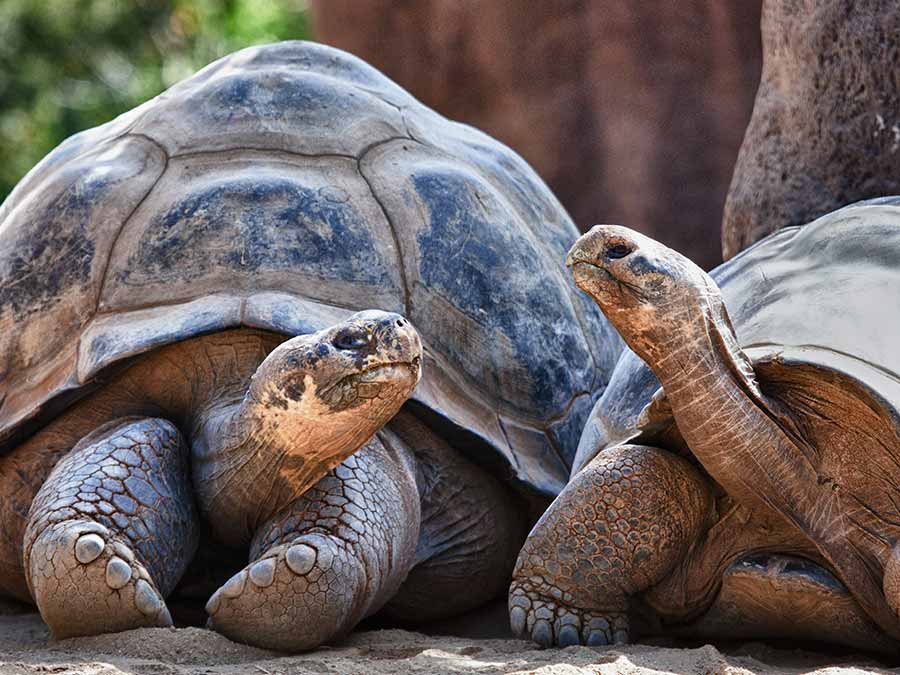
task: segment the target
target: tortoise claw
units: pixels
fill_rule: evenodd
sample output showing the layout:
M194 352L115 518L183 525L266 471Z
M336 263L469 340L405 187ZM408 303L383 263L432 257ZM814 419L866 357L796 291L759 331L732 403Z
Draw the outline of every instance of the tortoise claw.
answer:
M511 588L509 599L510 625L513 633L518 637L531 640L544 647L558 646L563 647L578 645L599 646L628 643L629 639L629 626L627 614L621 611L604 611L596 609L583 609L571 606L536 591L526 583L514 582Z
M119 631L140 627L171 626L172 620L165 603L147 571L128 546L118 539L104 526L93 522L80 520L62 522L50 526L37 536L31 548L29 573L35 599L44 619L57 639L77 636Z

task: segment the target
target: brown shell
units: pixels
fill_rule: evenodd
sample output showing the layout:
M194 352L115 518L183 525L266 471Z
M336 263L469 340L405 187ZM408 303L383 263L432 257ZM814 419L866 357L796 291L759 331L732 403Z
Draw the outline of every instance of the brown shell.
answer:
M495 450L505 473L548 495L564 485L583 420L611 370L621 344L595 307L574 290L562 263L577 231L560 205L520 157L481 133L438 116L375 70L348 54L312 43L290 42L243 50L221 60L122 117L67 140L29 173L0 208L0 441L7 448L82 393L105 369L157 346L230 327L249 326L295 334L313 331L359 309L377 308L405 313L419 330L426 345L425 376L414 397L455 433L474 434Z

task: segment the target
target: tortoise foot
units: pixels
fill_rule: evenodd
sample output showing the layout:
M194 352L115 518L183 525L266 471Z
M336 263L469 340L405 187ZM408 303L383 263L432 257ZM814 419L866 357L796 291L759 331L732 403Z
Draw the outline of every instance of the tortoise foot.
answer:
M510 591L509 608L513 630L542 644L611 644L629 640L628 600L663 580L683 557L689 545L702 534L713 501L703 477L684 459L649 446L621 445L601 452L574 476L533 528L519 554Z
M363 565L344 541L336 537L318 533L310 533L270 549L223 585L208 601L206 608L210 617L209 626L233 640L261 647L285 651L298 651L312 649L327 641L336 639L352 629L366 603L367 582Z
M147 571L138 561L130 548L116 539L106 527L94 522L82 520L61 522L49 526L38 535L31 548L28 573L33 596L43 618L56 639L121 631L139 627L172 626L172 620L165 603Z
M627 614L620 611L587 610L575 607L536 591L530 583L514 582L510 590L509 601L510 624L512 631L517 637L531 640L544 647L582 645L595 646L627 643L629 639L629 623Z

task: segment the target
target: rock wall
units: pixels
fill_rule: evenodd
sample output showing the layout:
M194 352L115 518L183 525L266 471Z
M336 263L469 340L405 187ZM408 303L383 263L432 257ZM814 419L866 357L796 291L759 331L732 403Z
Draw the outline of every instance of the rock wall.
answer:
M315 39L351 51L387 73L428 105L450 117L473 124L515 148L542 174L583 230L597 222L617 222L641 229L710 268L720 260L719 230L723 204L737 152L749 117L760 69L759 0L686 0L652 4L627 0L577 1L459 0L313 0Z
M763 9L762 32L765 64L753 114L738 158L723 218L723 245L726 258L781 227L804 224L843 205L874 196L900 194L900 5L894 0L767 0Z

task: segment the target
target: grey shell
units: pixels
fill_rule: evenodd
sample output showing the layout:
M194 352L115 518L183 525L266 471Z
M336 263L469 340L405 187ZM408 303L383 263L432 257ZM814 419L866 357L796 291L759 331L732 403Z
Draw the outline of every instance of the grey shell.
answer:
M900 331L900 197L884 197L854 204L824 216L807 225L782 229L737 255L710 273L721 289L740 344L764 378L775 366L788 379L793 368L809 366L824 379L830 374L857 385L860 405L868 405L895 434L900 430L900 350L896 341ZM630 350L624 349L605 392L592 411L581 438L573 470L577 471L601 450L631 439L641 441L640 414L661 385L648 366ZM652 418L655 427L665 427L665 420ZM802 398L794 395L791 402L802 405Z
M573 287L562 261L578 233L561 206L527 164L509 149L477 131L439 116L371 67L344 52L311 43L289 42L243 50L216 62L152 100L108 123L70 138L28 173L0 209L0 445L6 449L84 392L109 367L160 345L235 326L257 327L292 335L315 331L361 309L376 308L405 313L419 330L426 346L425 375L414 397L454 432L477 436L495 451L489 458L507 475L545 494L555 494L565 483L583 421L607 381L622 344L597 310Z

